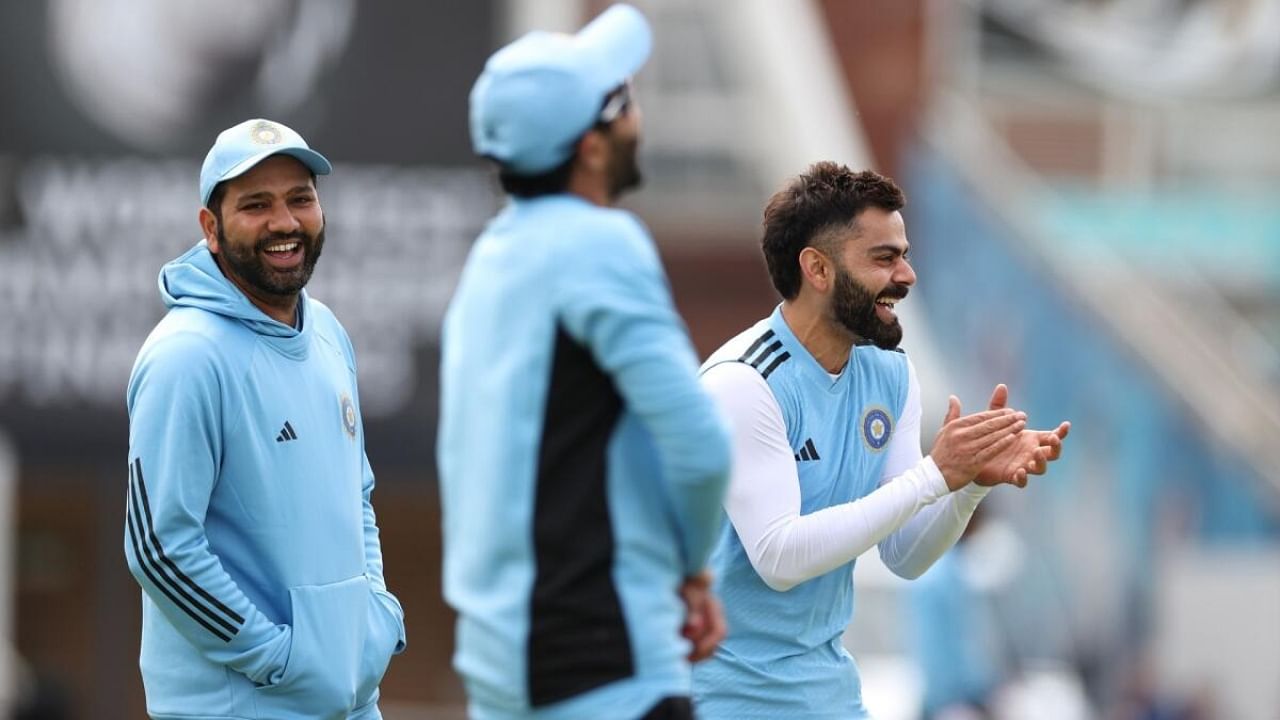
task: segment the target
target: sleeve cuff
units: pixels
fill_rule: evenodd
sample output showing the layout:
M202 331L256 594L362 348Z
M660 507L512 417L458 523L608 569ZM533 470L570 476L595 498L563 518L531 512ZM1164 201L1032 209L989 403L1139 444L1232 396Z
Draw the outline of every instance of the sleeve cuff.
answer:
M262 686L278 684L283 677L292 650L292 627L285 625L277 625L281 632L252 654L261 660L252 667L237 667L233 662L232 667L245 675L256 685Z
M927 455L923 457L919 467L926 481L926 487L929 492L931 497L935 500L948 495L951 491L932 457Z
M935 498L940 498L952 493L940 471L931 456L925 455L920 467L927 480L928 489L934 494ZM975 505L984 498L991 491L992 487L980 486L972 482L954 493L972 501Z

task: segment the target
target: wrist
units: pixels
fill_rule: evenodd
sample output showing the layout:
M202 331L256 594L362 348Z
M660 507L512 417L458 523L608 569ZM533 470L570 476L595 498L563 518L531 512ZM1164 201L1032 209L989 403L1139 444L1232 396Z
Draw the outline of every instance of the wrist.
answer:
M926 457L932 460L940 475L943 479L946 485L948 492L954 492L967 486L972 482L973 478L960 469L952 466L948 463L944 461L940 462L931 455Z
M921 480L920 488L925 496L931 498L931 502L947 495L952 491L945 477L932 457L925 455L917 466L918 470L918 476Z
M712 585L711 575L709 570L704 569L696 573L685 576L682 581L685 586L690 586L704 588L708 588Z

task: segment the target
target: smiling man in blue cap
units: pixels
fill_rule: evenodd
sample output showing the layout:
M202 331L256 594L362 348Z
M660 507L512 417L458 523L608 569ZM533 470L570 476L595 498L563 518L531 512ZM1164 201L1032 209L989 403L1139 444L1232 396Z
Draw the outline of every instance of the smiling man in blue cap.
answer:
M141 347L128 387L129 469L124 545L129 567L144 592L140 664L150 718L200 720L235 718L377 720L380 681L392 655L405 647L403 615L399 602L387 591L371 494L375 481L365 453L353 350L348 336L330 310L304 292L324 243L324 219L313 180L331 170L330 163L287 126L256 118L220 133L201 170L199 222L206 238L162 269L158 282L167 313Z
M438 456L444 521L445 597L458 613L455 666L465 681L471 718L616 719L690 718L690 662L708 656L724 633L721 610L710 594L705 564L716 533L729 465L727 437L717 412L696 381L697 360L675 309L651 237L635 216L612 206L618 195L640 183L635 154L642 120L628 81L648 58L652 34L643 16L630 6L616 4L574 35L531 32L490 56L470 95L470 120L474 150L494 162L510 202L488 225L472 249L444 323Z

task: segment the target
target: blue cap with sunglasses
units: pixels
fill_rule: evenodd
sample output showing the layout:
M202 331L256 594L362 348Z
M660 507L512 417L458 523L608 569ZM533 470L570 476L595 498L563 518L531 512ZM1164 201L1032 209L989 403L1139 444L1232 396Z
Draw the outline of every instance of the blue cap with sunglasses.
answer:
M494 160L505 168L520 174L538 174L553 169L571 156L578 139L598 122L607 122L621 112L622 104L605 100L642 67L651 52L652 38L650 27L643 15L631 5L620 4L610 7L574 35L534 31L501 48L489 58L470 95L470 125L473 148L477 154Z

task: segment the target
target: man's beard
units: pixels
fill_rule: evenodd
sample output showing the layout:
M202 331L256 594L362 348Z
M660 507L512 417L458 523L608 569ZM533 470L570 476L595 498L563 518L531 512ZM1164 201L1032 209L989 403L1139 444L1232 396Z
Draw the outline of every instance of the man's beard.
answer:
M890 284L878 295L874 295L843 269L837 268L832 303L833 312L837 321L856 336L869 341L879 348L887 350L897 348L902 339L903 331L897 317L890 323L886 323L877 316L875 301L880 296L899 299L905 298L909 290L908 285Z
M272 233L259 239L252 248L245 248L228 242L223 227L219 223L218 240L223 261L242 281L262 293L286 297L297 295L309 281L322 251L325 238L324 227L313 237L301 230L290 233ZM297 267L284 271L277 270L269 266L260 254L265 248L275 244L290 241L299 241L304 258Z
M609 197L614 200L625 191L637 188L642 184L643 178L637 162L638 139L622 139L611 135L609 139L612 151L608 168L608 183Z

